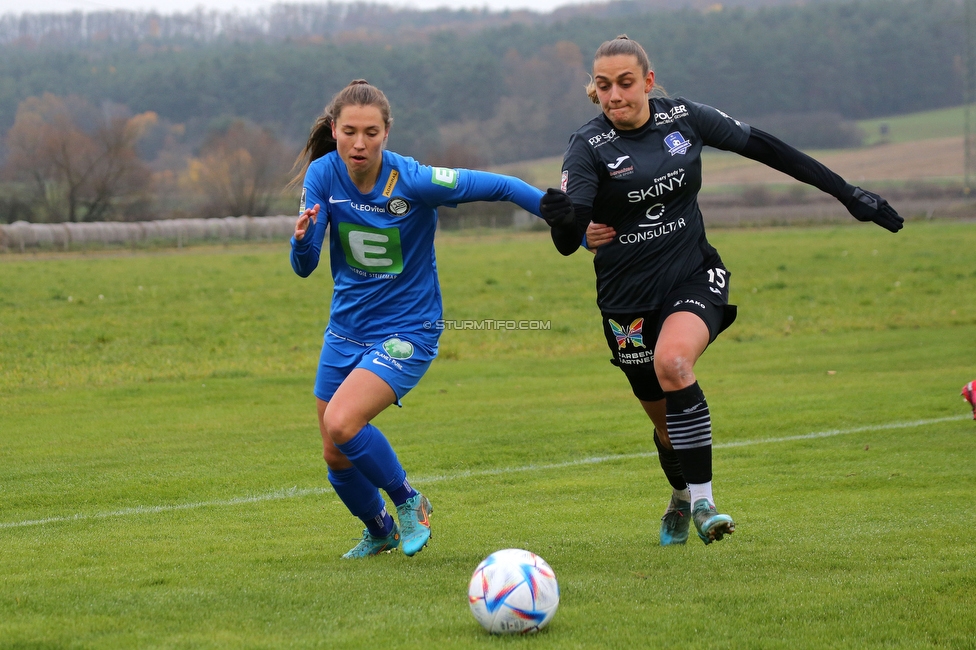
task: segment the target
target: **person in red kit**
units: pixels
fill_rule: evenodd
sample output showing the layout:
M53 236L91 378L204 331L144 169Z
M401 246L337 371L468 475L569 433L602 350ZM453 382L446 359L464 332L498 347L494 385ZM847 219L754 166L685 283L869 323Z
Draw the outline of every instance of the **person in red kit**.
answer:
M973 409L973 419L976 420L976 379L963 386L961 393L964 398L970 405Z

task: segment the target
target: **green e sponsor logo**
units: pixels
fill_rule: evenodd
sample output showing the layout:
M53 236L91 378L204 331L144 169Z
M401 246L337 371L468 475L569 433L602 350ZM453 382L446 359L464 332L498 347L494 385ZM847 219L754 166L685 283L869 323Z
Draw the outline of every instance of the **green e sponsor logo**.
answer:
M435 184L454 189L457 185L458 179L458 173L456 169L437 167L433 168L432 182Z
M354 268L373 273L398 274L403 271L403 260L399 229L395 228L378 229L340 221L338 229L341 244L346 257L347 264Z

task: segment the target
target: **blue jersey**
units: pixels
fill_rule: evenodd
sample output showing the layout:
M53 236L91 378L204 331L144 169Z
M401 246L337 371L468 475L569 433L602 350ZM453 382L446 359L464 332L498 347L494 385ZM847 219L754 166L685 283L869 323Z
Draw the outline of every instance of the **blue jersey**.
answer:
M507 200L538 216L541 191L516 178L472 170L431 167L392 152L384 151L381 170L375 187L367 195L360 192L349 176L344 163L335 151L312 162L305 176L300 212L318 203L320 208L316 223L299 242L292 239L291 263L296 273L305 278L316 268L328 225L330 236L329 253L334 284L329 327L334 333L358 342L372 343L394 335L411 334L433 347L439 334L435 323L442 318L442 305L433 244L437 219L436 207L468 202Z

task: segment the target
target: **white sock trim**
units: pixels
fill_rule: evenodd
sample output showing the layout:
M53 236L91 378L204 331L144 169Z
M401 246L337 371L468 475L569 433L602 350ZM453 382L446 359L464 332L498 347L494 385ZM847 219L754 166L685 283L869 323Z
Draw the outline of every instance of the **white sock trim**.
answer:
M688 488L690 492L691 499L690 499L693 506L699 499L707 499L708 503L714 506L715 504L712 493L712 486L711 482L700 484L695 484L689 483Z

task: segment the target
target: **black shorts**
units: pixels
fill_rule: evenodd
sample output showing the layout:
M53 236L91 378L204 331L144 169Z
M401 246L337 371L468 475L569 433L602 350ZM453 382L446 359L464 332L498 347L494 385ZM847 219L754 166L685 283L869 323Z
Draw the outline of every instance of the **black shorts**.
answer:
M611 363L621 368L630 382L635 396L644 401L656 401L664 398L664 394L654 370L654 349L664 321L673 313L690 312L700 317L709 330L709 344L735 321L737 313L737 306L728 304L728 274L726 270L715 269L695 277L670 292L659 309L621 314L603 313L604 334L612 354Z

